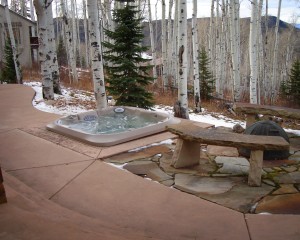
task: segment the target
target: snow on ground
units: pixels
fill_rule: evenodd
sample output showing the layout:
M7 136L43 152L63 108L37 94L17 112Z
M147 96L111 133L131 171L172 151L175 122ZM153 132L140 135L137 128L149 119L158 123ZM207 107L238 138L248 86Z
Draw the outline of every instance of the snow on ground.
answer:
M42 95L42 86L40 82L25 82L24 85L31 86L35 90L36 94L33 100L33 106L42 111L53 113L66 116L67 115L75 114L83 112L90 110L95 109L95 101L94 94L90 92L80 90L76 90L62 87L62 95L55 95L55 101L44 101ZM204 111L198 114L192 113L189 114L190 120L212 124L213 124L217 127L222 126L232 128L236 124L241 124L245 129L245 121L240 121L229 118L220 114L214 113L210 113L203 109ZM164 106L158 105L154 107L155 111L168 113L173 115L173 108L169 106ZM300 130L285 129L285 131L293 133L300 136Z

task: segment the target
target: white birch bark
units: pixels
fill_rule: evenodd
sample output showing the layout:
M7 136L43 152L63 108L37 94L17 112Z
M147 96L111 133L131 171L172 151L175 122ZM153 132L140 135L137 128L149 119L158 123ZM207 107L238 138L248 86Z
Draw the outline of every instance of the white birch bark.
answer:
M208 41L209 49L210 66L210 68L212 71L215 76L215 48L216 44L215 39L216 41L215 34L215 30L214 25L215 27L215 21L214 6L215 0L212 0L211 3L211 13L209 29L209 37Z
M162 86L165 91L167 86L168 85L167 78L167 50L166 46L167 42L166 35L166 22L165 18L166 8L165 0L162 0L162 20L161 26L162 24L161 32L162 50L162 59L163 65L162 82Z
M261 104L261 89L264 84L263 85L264 77L264 63L263 52L262 33L262 29L261 20L262 14L263 0L259 0L258 7L257 27L257 46L258 44L257 51L258 49L257 54L258 72L258 82L257 86L258 100L258 104Z
M83 10L84 20L83 18L84 24L84 28L85 44L85 55L86 67L89 66L90 66L89 50L89 46L88 41L89 43L88 36L88 32L87 25L88 27L87 15L86 6L86 2L87 1L83 0Z
M171 79L171 86L173 83L173 78L174 78L172 70L173 59L172 58L172 48L173 36L172 25L173 27L172 19L172 15L174 0L169 0L169 5L167 30L167 56L168 68L167 66L168 72L168 77L170 82Z
M258 74L257 67L257 21L258 9L257 0L254 0L250 3L252 4L251 13L250 27L249 48L250 69L250 103L254 104L258 104L257 87L257 78Z
M5 15L8 29L11 45L13 54L13 58L14 62L16 75L18 85L22 83L22 76L20 66L18 59L18 54L14 36L11 21L10 14L8 6L7 0L6 0L2 3L4 3L5 11Z
M178 100L180 104L180 108L181 116L182 118L189 119L188 110L188 106L187 83L188 72L187 59L187 55L188 51L187 44L187 11L186 0L178 0L178 5L179 3L178 10L178 64L179 62L178 71L179 75L178 90Z
M266 0L265 12L265 19L264 23L265 27L265 31L264 50L264 84L263 88L264 94L264 104L266 104L270 98L271 94L271 86L269 70L269 66L268 61L269 63L268 45L268 23L268 0Z
M279 84L277 73L278 63L277 56L278 58L278 41L279 37L278 33L280 17L281 9L281 4L282 0L279 0L278 3L278 8L276 24L275 29L275 39L274 46L272 70L272 86L271 100L271 104L274 104L275 99L277 90L277 88Z
M72 78L74 83L78 83L78 75L76 67L76 60L74 52L73 43L73 39L71 29L70 22L68 18L68 14L67 14L65 5L64 0L61 0L61 6L63 15L63 19L65 34L65 45L67 49L68 57L68 64L70 68L71 66Z
M222 98L223 96L223 92L221 89L221 47L221 39L220 41L221 31L220 17L219 10L219 0L216 0L216 19L215 23L216 35L216 42L215 61L215 67L214 67L216 70L216 96Z
M196 112L200 112L201 110L200 90L199 73L199 59L198 52L199 54L198 43L198 33L197 14L197 0L193 0L193 5L192 24L192 33L193 61L193 69L194 89L194 101L195 107L194 111Z
M54 100L53 81L51 69L51 54L49 53L48 28L49 20L47 8L50 6L52 1L34 0L34 3L36 11L38 22L39 49L39 58L41 69L42 80L42 84L43 98L47 100Z
M99 14L96 0L89 0L87 3L88 14L89 24L89 35L90 41L91 59L93 75L94 90L96 101L97 109L99 110L107 107L107 103L105 87L104 75L103 68L103 64L101 48L101 43L99 18Z
M50 69L52 75L53 83L53 89L54 93L59 94L61 94L60 81L59 70L57 58L56 47L55 37L54 28L53 18L52 5L52 1L47 8L46 10L47 12L46 16L48 17L48 21L47 19L48 24L47 28L48 34L48 43L49 55L51 59L50 64L51 64Z
M233 87L233 97L234 101L239 101L240 97L240 60L239 56L240 52L240 36L239 15L239 1L237 0L230 0L230 31L231 45L232 65Z
M153 78L155 78L155 84L157 80L156 65L156 50L154 38L153 25L152 17L152 13L151 9L150 0L148 0L148 4L149 20L149 24L150 38L151 50L152 56L153 74Z
M71 41L73 49L74 59L75 63L75 67L77 67L77 63L76 65L77 59L77 55L79 51L78 52L77 30L76 25L75 8L76 0L71 0L71 9L72 29L72 34L71 32L72 37L72 41ZM79 79L75 80L77 82L78 80ZM71 60L72 62L72 59ZM73 69L72 70L73 72Z
M177 86L178 84L179 75L178 72L178 34L178 22L179 24L178 15L178 8L179 8L178 4L178 0L175 1L174 21L173 33L172 50L172 71L174 75L173 86Z

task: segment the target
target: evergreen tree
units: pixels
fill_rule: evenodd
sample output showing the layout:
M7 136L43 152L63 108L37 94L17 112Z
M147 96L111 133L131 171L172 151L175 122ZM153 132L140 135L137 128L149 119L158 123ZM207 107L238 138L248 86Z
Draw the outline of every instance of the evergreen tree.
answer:
M113 12L114 21L116 26L114 31L105 30L108 37L114 41L102 43L107 50L104 54L104 58L106 61L107 81L109 85L107 88L110 94L114 96L116 100L116 105L122 105L138 107L148 109L153 105L153 95L146 90L147 85L154 80L154 79L147 74L154 67L148 64L150 60L141 58L141 56L148 48L141 45L142 40L144 36L142 31L142 27L140 15L140 11L136 10L136 6L131 6L128 0L123 9L115 9Z
M4 65L1 78L2 78L2 81L9 83L17 83L17 79L14 61L13 56L13 51L11 45L10 39L8 38L6 42L4 52L4 56L5 60L4 61Z
M211 71L209 69L209 60L206 52L204 47L202 47L199 56L199 68L200 74L199 72L200 88L200 93L201 99L206 100L210 99L212 95L214 87L215 80L213 76Z
M292 100L295 104L300 105L300 60L298 59L293 63L289 77L288 85L289 95L291 96Z

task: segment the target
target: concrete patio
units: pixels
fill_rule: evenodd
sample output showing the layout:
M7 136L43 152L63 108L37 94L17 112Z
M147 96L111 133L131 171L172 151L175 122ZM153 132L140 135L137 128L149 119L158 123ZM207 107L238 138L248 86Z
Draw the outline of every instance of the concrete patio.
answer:
M44 126L59 116L36 110L31 103L34 93L31 88L20 85L0 85L0 161L8 203L0 205L0 239L159 239L247 239L251 240L268 239L287 239L291 240L300 238L300 215L275 215L245 214L163 185L140 177L107 164L103 160L135 148L144 146L175 137L169 133L163 133L111 147L96 147L87 145L47 131Z

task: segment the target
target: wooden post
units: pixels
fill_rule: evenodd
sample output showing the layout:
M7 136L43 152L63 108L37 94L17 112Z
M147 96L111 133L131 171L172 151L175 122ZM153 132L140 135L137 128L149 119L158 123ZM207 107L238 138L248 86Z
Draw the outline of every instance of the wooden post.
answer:
M250 166L248 180L248 185L251 186L260 186L261 184L262 167L263 163L263 151L261 150L252 150L250 156Z
M6 195L3 183L3 180L1 166L0 169L0 204L8 202L7 201Z
M198 165L200 160L200 145L198 142L186 141L179 138L176 145L174 153L172 159L172 165L175 168L189 167L191 166Z

